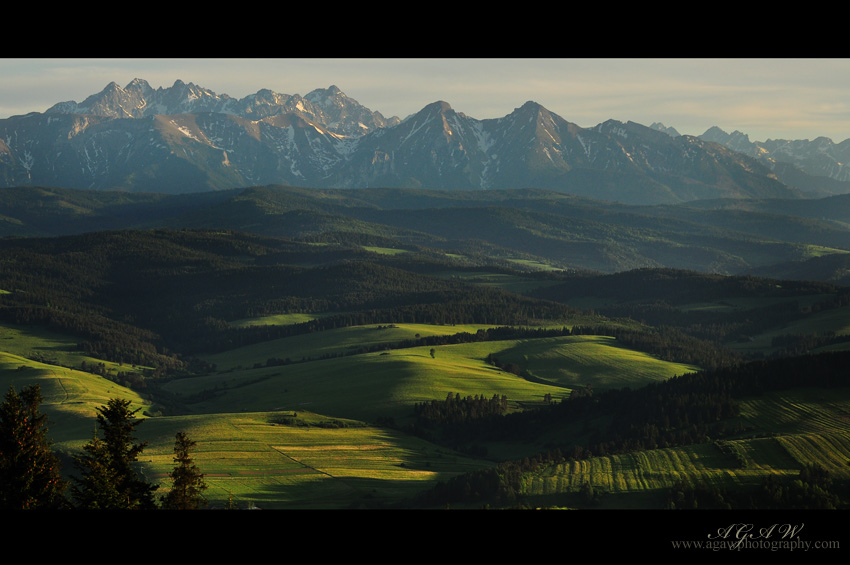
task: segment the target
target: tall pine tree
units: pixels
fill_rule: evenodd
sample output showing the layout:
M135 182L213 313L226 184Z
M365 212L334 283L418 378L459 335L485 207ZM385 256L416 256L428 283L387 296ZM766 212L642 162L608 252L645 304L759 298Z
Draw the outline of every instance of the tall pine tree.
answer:
M143 421L134 418L139 409L130 410L130 401L121 399L111 399L106 406L98 407L97 425L104 436L102 440L96 435L84 448L84 453L74 460L81 477L74 478L73 497L80 507L91 509L155 509L156 505L153 493L159 487L144 480L133 466L148 443L135 443L134 430Z
M0 406L0 509L9 510L38 509L56 509L65 507L68 503L64 496L65 483L61 478L58 458L52 453L47 436L47 417L39 412L42 396L38 385L23 388L19 395L12 386L7 393L4 401Z
M193 462L190 454L196 443L181 431L176 434L174 449L174 461L176 465L171 474L172 488L162 499L162 508L172 510L194 510L206 505L206 500L201 493L208 488L204 480L204 476Z

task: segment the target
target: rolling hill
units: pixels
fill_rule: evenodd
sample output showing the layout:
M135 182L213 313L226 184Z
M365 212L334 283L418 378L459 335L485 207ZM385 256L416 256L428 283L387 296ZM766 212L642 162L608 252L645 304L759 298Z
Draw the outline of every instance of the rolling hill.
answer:
M103 231L51 237L3 239L0 306L0 380L6 386L42 385L56 449L66 462L90 436L94 408L114 396L128 397L145 411L142 439L150 442L140 469L166 489L173 433L186 430L199 444L197 460L207 474L213 504L268 508L342 508L534 506L661 508L673 500L712 505L722 488L727 502L745 507L765 476L791 482L809 463L829 469L839 501L846 481L841 400L846 386L819 351L846 349L847 289L830 284L653 268L610 274L539 269L484 253L463 255L406 241L387 227L381 234L337 231L287 238L233 230L160 229ZM472 406L499 397L502 414L466 413L458 420L442 407ZM800 404L800 414L823 413L821 424L799 427L807 416L777 412L778 405ZM327 196L337 208L377 209L348 200L354 193L330 191ZM450 489L482 477L496 478L497 488L477 486L459 498ZM400 199L404 193L365 191L363 197ZM821 387L836 386L833 403L823 404ZM764 397L751 382L754 374L773 396ZM801 378L782 386L783 371ZM771 446L760 438L774 433Z

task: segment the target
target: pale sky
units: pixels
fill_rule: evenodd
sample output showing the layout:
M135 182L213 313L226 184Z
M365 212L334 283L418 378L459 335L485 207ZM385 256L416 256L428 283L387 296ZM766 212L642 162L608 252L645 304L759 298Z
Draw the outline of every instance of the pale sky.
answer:
M40 59L0 58L0 118L36 111L41 113L57 102L72 100L79 102L114 81L123 87L135 78L146 79L153 88L167 88L179 79L238 99L266 88L282 94L304 95L313 90L334 85L361 104L388 117L405 117L436 101L447 101L453 109L478 119L501 118L531 99L578 126L591 127L609 119L637 122L647 126L659 121L683 134L698 135L715 125L730 133L737 130L747 134L753 142L769 139L812 139L824 135L837 143L850 138L850 59L711 59L705 58L569 59L559 58L425 59L331 58L307 59Z

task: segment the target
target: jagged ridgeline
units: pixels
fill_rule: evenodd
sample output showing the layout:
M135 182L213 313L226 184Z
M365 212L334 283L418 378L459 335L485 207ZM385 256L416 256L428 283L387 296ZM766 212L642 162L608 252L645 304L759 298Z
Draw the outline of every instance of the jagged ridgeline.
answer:
M0 120L0 186L42 185L60 187L175 193L198 192L268 184L323 188L409 187L459 190L537 187L601 199L644 204L671 203L720 198L792 198L848 192L848 141L836 144L824 138L809 142L751 143L743 133L728 135L714 127L700 137L679 135L674 129L610 120L592 127L581 127L528 100L505 117L477 119L455 111L446 101L436 101L404 118L388 118L359 104L334 86L313 91L302 97L263 90L239 100L178 79L172 87L155 89L138 78L123 88L114 83L81 102L60 102L46 110Z

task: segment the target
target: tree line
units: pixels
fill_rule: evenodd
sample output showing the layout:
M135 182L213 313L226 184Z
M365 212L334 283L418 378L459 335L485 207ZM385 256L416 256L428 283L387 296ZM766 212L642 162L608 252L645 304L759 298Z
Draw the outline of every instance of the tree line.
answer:
M756 488L732 490L722 487L694 483L686 479L677 480L667 493L666 509L709 509L806 510L832 510L840 508L845 504L842 496L846 496L846 488L840 493L833 488L834 480L831 473L824 467L816 463L803 465L796 477L779 477L773 473L764 476Z
M12 385L0 405L0 488L0 510L53 510L76 509L99 510L147 510L160 509L175 510L198 509L207 505L203 493L207 488L203 475L193 461L191 453L196 444L183 431L176 433L174 447L174 468L170 474L171 488L167 493L157 498L158 485L145 480L134 466L148 443L135 440L135 429L144 421L134 418L138 410L131 409L129 400L116 398L97 408L97 429L93 437L73 459L76 472L69 483L62 478L58 457L51 451L46 417L39 409L42 399L39 385L24 387L19 394Z

